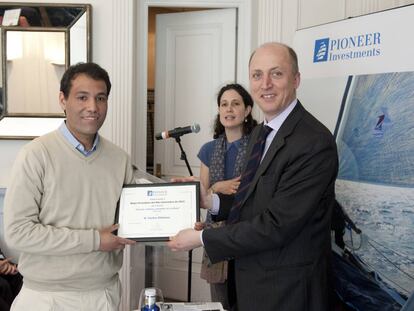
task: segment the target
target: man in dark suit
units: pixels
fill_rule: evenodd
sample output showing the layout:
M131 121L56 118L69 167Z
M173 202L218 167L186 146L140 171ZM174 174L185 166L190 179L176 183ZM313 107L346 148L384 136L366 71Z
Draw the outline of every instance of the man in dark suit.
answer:
M252 134L248 149L249 158L238 192L243 194L241 200L221 197L216 218L230 220L228 226L212 229L205 229L201 233L191 229L182 230L168 243L172 250L188 250L203 245L212 262L234 259L236 289L238 310L319 311L329 310L329 290L330 221L334 198L334 185L338 168L336 145L331 133L303 107L296 97L296 90L301 82L296 53L289 47L278 43L267 43L258 48L252 55L249 66L249 75L251 95L264 113L265 120ZM243 178L248 175L248 167L259 139L265 139L264 150L259 167L255 170L246 190L242 188ZM202 200L205 207L217 210L217 201L203 191ZM267 138L260 138L266 126L271 128Z

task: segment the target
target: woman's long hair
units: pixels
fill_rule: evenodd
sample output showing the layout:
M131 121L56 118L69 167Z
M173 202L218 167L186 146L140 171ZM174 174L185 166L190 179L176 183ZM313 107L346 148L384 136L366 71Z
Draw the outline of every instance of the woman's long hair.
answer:
M228 84L222 87L219 92L217 98L217 104L219 108L220 106L221 98L224 92L230 90L235 90L242 98L245 109L249 106L253 109L253 100L249 93L248 93L244 87L239 84L235 83L236 84ZM253 129L257 124L257 122L252 116L251 112L250 112L243 123L243 135L249 135ZM225 132L225 128L220 121L220 116L221 115L217 114L214 124L214 133L213 138L215 139Z

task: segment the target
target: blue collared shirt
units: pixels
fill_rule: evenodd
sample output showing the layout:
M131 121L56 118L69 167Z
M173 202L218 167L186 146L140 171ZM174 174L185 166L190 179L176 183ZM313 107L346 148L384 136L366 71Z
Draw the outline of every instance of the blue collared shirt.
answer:
M86 157L87 157L94 153L96 150L99 143L99 135L97 134L96 133L92 148L89 150L85 150L85 148L73 135L69 130L66 125L66 121L64 121L59 128L59 130L63 135L65 138L72 146Z

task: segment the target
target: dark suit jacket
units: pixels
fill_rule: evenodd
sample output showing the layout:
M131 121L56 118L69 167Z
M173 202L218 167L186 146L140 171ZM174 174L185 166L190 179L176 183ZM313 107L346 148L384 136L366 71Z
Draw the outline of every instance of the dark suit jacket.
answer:
M299 101L274 138L254 178L242 205L240 223L219 228L203 230L204 247L212 262L235 259L235 275L239 310L316 311L328 310L329 284L328 279L330 248L330 224L331 212L334 200L334 185L338 168L336 144L329 130L304 109ZM224 202L217 219L226 219L228 212L228 198L223 198ZM249 154L260 130L260 125L253 131L248 150Z

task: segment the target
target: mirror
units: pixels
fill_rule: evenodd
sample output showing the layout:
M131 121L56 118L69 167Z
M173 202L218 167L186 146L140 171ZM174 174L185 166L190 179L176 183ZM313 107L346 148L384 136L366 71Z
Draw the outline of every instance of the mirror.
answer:
M68 66L80 62L86 62L91 60L91 42L90 38L91 20L91 6L87 4L50 4L20 3L0 3L0 40L1 44L0 55L1 60L0 81L0 138L25 138L30 139L40 135L35 127L32 132L27 127L28 123L36 127L37 122L47 133L49 124L55 128L56 123L60 124L64 115L58 103L58 99L60 79Z

